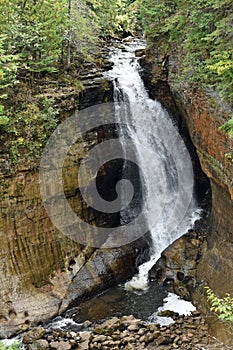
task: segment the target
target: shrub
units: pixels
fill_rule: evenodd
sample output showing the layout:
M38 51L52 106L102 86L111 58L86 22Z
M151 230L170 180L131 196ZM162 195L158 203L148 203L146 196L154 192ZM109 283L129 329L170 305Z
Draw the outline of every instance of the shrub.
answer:
M213 291L213 290L206 286L207 300L210 302L211 306L210 310L215 312L218 314L218 318L223 320L227 320L233 322L233 298L229 295L231 294L226 293L225 297L221 298L217 297Z

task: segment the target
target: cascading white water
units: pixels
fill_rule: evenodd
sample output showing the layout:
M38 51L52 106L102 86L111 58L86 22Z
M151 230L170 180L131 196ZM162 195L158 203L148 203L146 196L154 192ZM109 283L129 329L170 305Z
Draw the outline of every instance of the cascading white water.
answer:
M148 223L153 241L150 260L140 266L138 274L125 284L126 289L131 290L142 290L147 288L147 280L148 272L160 256L161 252L175 240L189 230L200 217L201 210L197 208L192 193L189 200L192 177L192 172L187 165L190 161L185 145L180 137L177 129L173 124L172 119L164 109L159 102L150 99L140 76L138 60L135 56L135 50L144 48L144 42L135 39L132 43L113 49L111 56L111 60L114 64L113 69L106 74L109 78L114 79L114 103L122 103L126 106L124 112L116 113L116 118L121 122L127 123L126 129L121 132L129 136L135 147L135 151L138 155L138 163L144 174L141 180L146 193L150 192L146 210ZM154 154L153 159L143 156L139 149L142 145L147 148L153 150ZM160 216L155 220L157 209L162 206L163 208ZM170 150L165 146L171 144ZM182 182L182 192L180 189L180 182ZM137 108L143 105L143 109ZM144 109L147 113L141 113Z

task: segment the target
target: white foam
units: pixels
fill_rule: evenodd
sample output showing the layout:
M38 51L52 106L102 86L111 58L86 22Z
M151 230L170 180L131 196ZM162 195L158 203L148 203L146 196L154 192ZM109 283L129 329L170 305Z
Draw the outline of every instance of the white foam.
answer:
M59 329L61 330L68 327L74 325L72 326L76 325L74 326L80 325L76 323L73 319L69 318L62 318L58 320L55 319L51 324L50 322L49 326L50 328L55 329Z
M139 266L138 273L129 281L125 283L125 289L129 291L136 292L142 290L147 290L149 286L148 283L148 273L150 269L154 266L156 262L160 257L163 250L176 239L187 233L189 229L193 228L195 222L201 218L202 210L198 208L194 212L192 208L186 217L181 224L176 233L175 236L168 240L167 236L165 234L166 240L160 242L160 246L157 245L155 252L151 257L149 261L146 262Z
M162 311L169 310L177 313L180 315L191 315L192 312L196 310L195 306L190 302L186 301L182 299L177 295L173 293L169 293L167 297L164 300L164 305L158 308L158 311L152 314L147 320L151 323L157 323L161 325L161 326L166 325L168 325L174 323L173 319L169 317L165 317L159 316L157 315Z
M196 310L195 306L190 302L186 301L182 299L177 295L173 293L169 293L167 297L164 300L165 302L163 306L158 309L158 313L160 311L168 310L179 313L179 315L189 315L194 311Z

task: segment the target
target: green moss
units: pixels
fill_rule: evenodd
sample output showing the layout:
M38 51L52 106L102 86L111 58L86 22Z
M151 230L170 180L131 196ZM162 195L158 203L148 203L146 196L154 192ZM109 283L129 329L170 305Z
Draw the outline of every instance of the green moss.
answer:
M158 316L165 317L171 317L173 319L177 319L179 317L179 313L169 310L164 310L160 312L159 311Z

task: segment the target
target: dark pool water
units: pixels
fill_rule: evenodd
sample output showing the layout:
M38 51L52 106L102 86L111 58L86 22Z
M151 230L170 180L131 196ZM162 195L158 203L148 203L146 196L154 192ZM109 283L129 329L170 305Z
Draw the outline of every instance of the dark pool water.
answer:
M107 318L115 317L120 317L124 315L133 315L136 317L146 321L159 307L163 305L163 299L167 296L168 292L163 286L159 286L154 283L151 283L147 291L139 292L126 291L123 284L116 287L111 288L97 296L78 305L78 306L68 310L64 316L72 319L77 323L82 323L88 320L92 322L97 322Z

